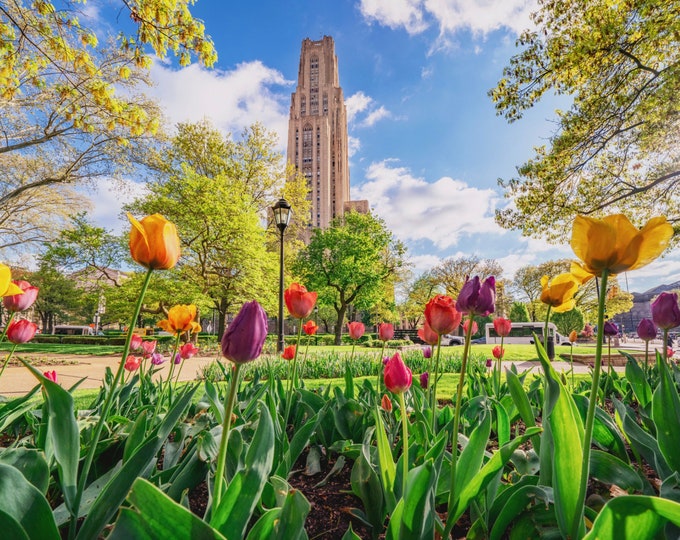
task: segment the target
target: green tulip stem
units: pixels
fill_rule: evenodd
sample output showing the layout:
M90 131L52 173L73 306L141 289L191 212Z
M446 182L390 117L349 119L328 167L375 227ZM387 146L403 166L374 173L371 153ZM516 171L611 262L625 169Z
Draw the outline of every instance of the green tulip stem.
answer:
M609 273L606 269L602 271L599 297L596 350L592 384L584 430L582 464L578 497L575 507L582 509L575 515L571 528L571 538L577 539L582 528L583 514L589 474L590 456L593 431L602 360L602 352L604 329L604 322L605 300L607 288L607 282Z
M648 361L649 353L649 340L645 340L645 365L644 370L645 376L645 380L647 380L649 375L648 372L648 365L649 359Z
M544 324L543 346L546 352L547 352L548 348L548 344L549 326L551 315L552 306L548 304L547 311L545 325Z
M169 406L172 400L173 386L172 382L175 366L175 358L179 349L179 345L181 334L179 331L176 336L172 352L170 358L170 368L168 376L166 382L168 388L169 398Z
M153 270L149 268L146 273L128 330L122 356L110 390L107 395L98 420L93 433L88 451L80 473L77 489L71 512L68 538L72 540L75 536L76 528L80 505L85 486L96 451L103 427L107 419L117 388L123 377L124 369L124 365L130 350L130 345L133 333L132 332L140 313L144 297L149 284Z
M450 486L448 502L448 512L450 516L454 508L455 496L455 484L458 447L458 436L463 388L466 376L466 368L470 349L472 330L474 319L474 313L470 313L468 325L465 337L464 351L463 352L460 375L457 387L456 400L454 412L452 439L451 446L451 465ZM456 524L447 518L446 526L442 538L448 538L451 531Z
M575 388L575 379L574 375L573 358L573 343L570 343L570 361L571 373L572 385L572 389Z
M6 323L3 330L2 334L0 337L0 342L2 342L5 340L8 329L13 320L16 313L16 312L12 311L9 318Z
M669 330L668 328L664 328L663 333L663 357L664 363L668 363L668 334Z
M403 435L402 444L403 448L402 455L403 467L402 490L402 498L405 498L409 463L408 453L409 455L408 432L408 416L404 396L404 392L399 392L398 395L401 413Z
M14 353L17 346L17 345L18 344L14 343L10 351L3 364L2 369L0 369L0 377L1 377L9 361L12 357Z
M227 487L226 478L226 466L228 441L231 424L231 419L238 389L241 364L236 363L232 375L229 390L224 409L224 415L222 425L222 432L219 449L215 476L214 493L214 508L213 512L219 507L222 496Z
M381 383L381 374L383 370L383 360L386 343L387 342L383 341L381 350L379 355L379 359L377 377L376 394L377 398L376 399L378 403L380 401Z
M439 376L438 374L440 358L441 340L441 335L438 335L437 348L434 364L433 382L431 386L430 405L432 412L432 417L431 424L433 435L436 431L436 426L437 408L438 404L437 399L437 387Z
M503 350L504 342L504 336L501 336L501 341L500 345L501 349L501 352L499 356L496 360L496 367L494 375L494 382L496 386L495 391L496 397L500 399L501 374L501 365L502 359L504 355L504 348Z
M296 388L297 370L297 360L302 331L301 319L300 319L294 357L292 361L292 372L288 387L288 390L286 398L286 409L284 419L284 432L287 425L291 407L294 392Z

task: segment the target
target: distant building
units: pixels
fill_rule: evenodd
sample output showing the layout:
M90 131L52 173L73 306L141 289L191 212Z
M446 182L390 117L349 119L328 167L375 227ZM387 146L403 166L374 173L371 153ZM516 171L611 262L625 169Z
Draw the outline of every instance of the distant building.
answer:
M302 43L297 86L291 98L288 135L287 158L306 179L311 209L307 226L307 239L313 227L326 228L332 220L350 209L368 213L368 201L350 201L350 178L348 153L347 117L342 88L339 83L338 64L332 37L325 36L319 42L305 38Z
M633 292L633 307L627 312L615 315L612 319L625 333L630 333L635 332L640 321L644 318L651 318L651 303L660 293L675 290L680 290L680 281L666 285L662 285L648 290L642 293Z

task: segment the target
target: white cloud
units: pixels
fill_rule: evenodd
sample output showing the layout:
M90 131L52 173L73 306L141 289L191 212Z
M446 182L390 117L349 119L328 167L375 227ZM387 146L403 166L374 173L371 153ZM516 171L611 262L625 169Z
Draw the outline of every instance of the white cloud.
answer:
M360 91L345 99L345 104L348 123L351 123L358 114L368 109L373 102L372 98Z
M277 133L279 140L279 149L284 151L287 140L288 116L288 104L283 93L276 93L271 89L278 86L291 87L295 82L286 80L279 71L269 68L259 61L239 63L231 72L217 69L207 70L196 64L177 70L155 61L150 73L155 85L149 93L158 100L172 123L188 121L198 121L208 118L218 128L227 133L231 133L238 136L244 128L258 122Z
M391 117L391 113L383 106L380 107L371 111L365 118L361 123L361 127L370 127L382 119Z
M382 119L392 117L392 113L383 106L378 106L373 98L360 91L345 99L345 104L347 113L348 125L353 123L358 127L370 127Z
M418 34L428 29L428 20L434 20L439 27L440 34L438 48L443 48L449 41L443 36L452 34L460 30L468 30L475 34L483 36L502 27L508 28L518 34L525 29L533 26L529 14L537 8L537 0L365 0L361 0L360 11L368 22L376 22L393 29L402 27L410 34Z
M664 284L669 285L680 280L680 249L676 249L662 258L657 259L648 265L620 276L619 277L619 284L625 287L627 279L629 292L644 292L659 285Z
M494 223L493 213L498 196L492 189L478 189L448 177L443 177L432 183L412 176L406 168L394 167L387 161L371 164L366 173L367 182L353 190L352 199L368 199L375 213L385 220L388 227L403 241L415 241L429 240L439 249L446 249L457 244L462 237L479 234L501 235L506 233Z
M354 154L360 150L361 146L360 139L357 138L352 136L348 135L348 156L351 158Z
M428 25L423 19L422 0L361 0L360 5L361 14L369 21L375 21L392 29L402 27L410 34L416 34L420 33L426 29Z

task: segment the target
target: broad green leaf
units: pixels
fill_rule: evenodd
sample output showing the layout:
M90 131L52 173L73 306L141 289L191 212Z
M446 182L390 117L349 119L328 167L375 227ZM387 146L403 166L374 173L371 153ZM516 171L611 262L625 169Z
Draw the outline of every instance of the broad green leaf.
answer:
M400 500L390 520L386 534L386 540L420 540L424 538L432 538L434 533L435 494L436 473L433 460L428 460L421 465L410 470L408 476L405 496Z
M367 514L368 521L373 527L375 531L382 531L385 514L385 504L382 487L378 476L362 451L355 461L351 473L351 485L353 493L362 500L364 508Z
M92 506L76 538L80 540L88 540L92 538L96 538L120 507L136 478L147 474L154 463L154 459L168 436L179 420L184 411L190 403L197 386L190 386L176 400L166 414L159 426L148 436L146 440L111 479L106 485Z
M143 442L145 437L148 424L148 415L143 411L138 417L134 423L130 432L126 439L123 455L123 461L125 462Z
M617 497L610 499L597 516L589 533L585 536L583 540L618 539L652 540L658 537L661 530L668 521L680 527L680 503L652 496L635 495Z
M16 419L22 416L27 412L36 407L32 399L35 394L42 385L37 385L25 395L19 398L14 399L2 404L0 407L0 432L4 432Z
M617 426L608 413L596 405L592 439L595 444L601 448L615 455L620 459L626 462L629 462L627 451L623 438ZM572 396L579 410L582 420L585 421L589 402L588 398L582 395L576 394Z
M590 465L590 476L608 484L614 484L623 489L629 491L643 491L643 481L638 472L625 462L615 456L599 450L591 450Z
M635 358L623 351L620 353L627 357L627 361L625 369L625 374L627 379L640 406L644 408L649 404L652 399L652 390L646 378L643 370L640 366Z
M24 529L19 522L10 515L0 510L0 529L5 537L14 540L31 540Z
M659 383L654 391L652 399L652 417L657 428L657 439L659 448L670 468L674 471L680 472L680 415L680 398L676 387L669 372L668 367L662 357L657 352L657 364L659 375Z
M519 412L520 416L527 427L534 427L536 424L533 410L526 392L518 376L512 371L506 369L506 379L512 399ZM536 436L532 442L537 454L540 453L540 437Z
M72 396L59 385L48 379L39 371L19 356L20 361L31 371L42 384L46 395L45 402L48 418L48 428L47 433L58 468L62 494L67 507L71 510L76 495L80 449L79 430L74 411L74 404Z
M213 508L210 524L226 536L237 538L243 538L254 509L260 500L262 492L271 472L274 455L274 428L271 416L266 406L262 402L259 407L259 416L257 428L247 452L245 462L245 468L237 472L229 484L217 508Z
M556 515L560 529L565 537L569 534L570 528L577 518L584 510L578 503L581 471L583 460L584 429L582 419L572 396L559 379L540 344L536 345L545 376L546 384L546 404L542 419L549 421L553 441L552 466L552 485L554 494Z
M52 516L52 512L48 502L41 492L27 480L21 472L12 466L0 462L0 513L5 515L4 521L8 522L10 529L18 529L17 524L25 531L26 536L31 539L50 540L59 540L60 536L56 525ZM1 535L6 538L12 538L6 535L7 531L3 530Z
M137 478L134 483L128 499L133 508L122 510L113 530L108 538L112 540L152 540L176 538L182 538L202 540L225 540L225 537L187 509L174 501L152 484L143 479Z
M396 468L382 418L382 417L376 405L374 413L376 425L375 431L378 454L380 476L386 501L386 511L390 514L396 505L396 500L394 492L394 486L396 474Z
M517 489L513 489L510 495L501 510L495 518L489 537L490 540L500 540L507 531L508 527L516 517L526 509L528 505L535 503L547 505L552 502L552 489L544 486L526 485L520 485Z
M462 490L480 470L483 462L485 449L489 439L491 427L491 419L490 414L486 414L480 424L474 429L457 462L455 474L455 483L454 504Z
M316 414L302 426L296 429L288 447L285 452L276 470L275 474L283 478L287 478L293 465L294 465L301 453L307 445L311 436L315 431L320 419L319 414Z
M27 480L39 490L43 495L47 493L49 482L49 467L46 461L43 453L35 449L29 449L20 447L3 449L0 453L0 463L12 466L21 472Z
M341 539L342 540L361 540L361 538L354 533L351 523L350 523L349 527Z

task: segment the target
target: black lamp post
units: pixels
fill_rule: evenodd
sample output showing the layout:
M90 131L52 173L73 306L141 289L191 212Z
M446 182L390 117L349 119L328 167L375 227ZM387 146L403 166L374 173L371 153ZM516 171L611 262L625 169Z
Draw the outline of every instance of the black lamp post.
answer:
M284 281L284 232L289 223L291 214L292 213L290 204L282 197L272 208L275 222L280 232L280 263L279 286L279 296L278 331L277 351L282 352L284 348L283 303Z

